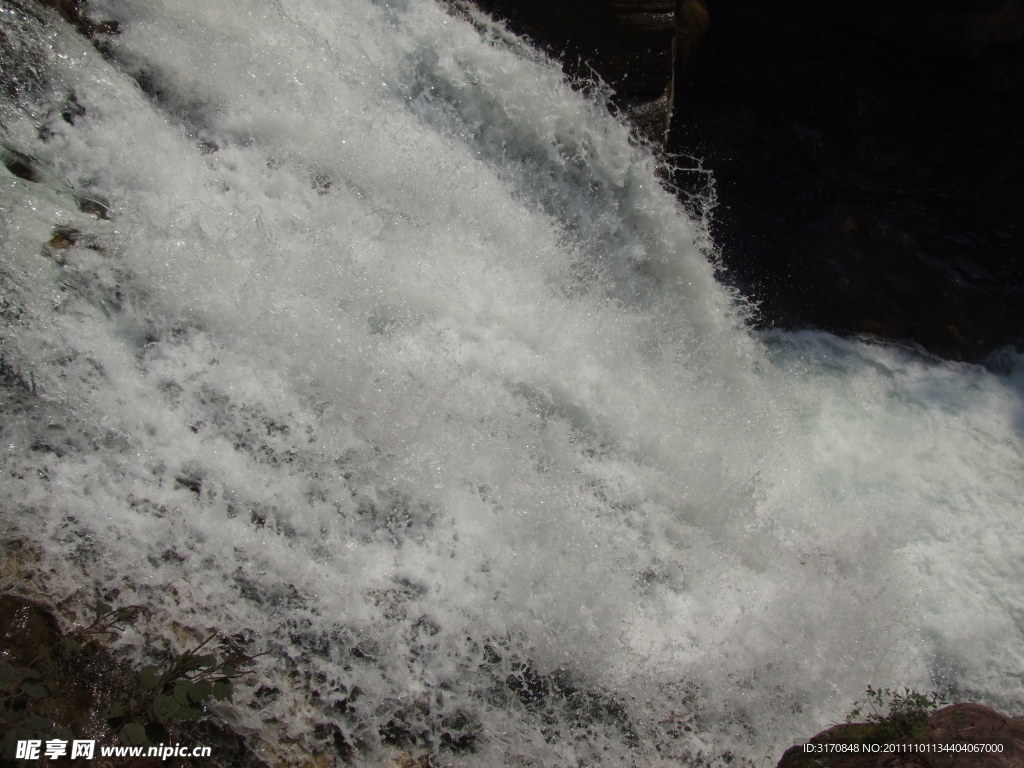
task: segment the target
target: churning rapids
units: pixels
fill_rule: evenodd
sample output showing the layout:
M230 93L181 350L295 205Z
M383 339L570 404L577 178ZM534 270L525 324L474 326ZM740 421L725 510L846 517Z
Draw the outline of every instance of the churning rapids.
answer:
M120 23L103 56L55 15L23 0L0 0L2 75L0 197L4 528L8 579L72 608L97 597L152 607L148 620L121 643L128 654L184 642L180 626L244 634L263 655L253 682L223 715L286 761L323 748L324 723L334 724L365 766L405 749L450 766L685 766L740 757L765 766L787 746L841 718L867 684L937 689L1018 712L1024 707L1024 364L1011 354L989 369L935 361L905 350L809 333L759 336L746 329L744 303L718 284L709 235L658 182L656 162L598 102L567 87L557 67L484 17L424 0L90 0L93 17Z

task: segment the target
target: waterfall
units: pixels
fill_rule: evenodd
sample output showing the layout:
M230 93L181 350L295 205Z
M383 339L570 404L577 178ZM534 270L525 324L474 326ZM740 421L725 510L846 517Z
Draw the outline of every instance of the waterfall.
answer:
M326 723L370 766L399 751L436 754L438 766L652 766L771 762L784 748L841 718L868 683L934 689L1020 711L1024 703L1024 536L1024 364L1010 353L987 368L936 360L909 349L809 332L752 333L744 301L718 283L709 231L659 184L657 160L592 96L571 88L553 63L476 11L422 0L89 0L92 18L119 24L99 49L28 0L1 0L0 239L4 552L21 551L19 576L65 606L96 599L151 607L145 622L121 641L127 655L186 646L180 627L243 636L260 664L223 717L293 759L321 748Z

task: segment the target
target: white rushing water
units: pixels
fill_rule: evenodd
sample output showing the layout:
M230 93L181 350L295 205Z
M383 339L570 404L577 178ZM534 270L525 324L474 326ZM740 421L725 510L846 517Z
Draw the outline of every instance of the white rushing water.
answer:
M557 68L491 23L423 0L90 0L93 17L120 22L106 58L55 16L22 0L0 0L3 77L0 136L10 168L33 167L31 182L0 167L3 501L8 584L74 607L100 596L153 609L124 648L188 647L186 628L244 634L263 655L252 683L222 715L280 759L298 764L342 734L360 765L381 765L403 750L451 766L652 766L718 764L734 756L770 766L785 747L840 719L868 684L938 689L1019 712L1024 708L1024 541L1024 365L1010 355L999 373L817 333L753 336L744 326L742 303L716 282L707 234L658 183L655 163L601 107L564 85Z

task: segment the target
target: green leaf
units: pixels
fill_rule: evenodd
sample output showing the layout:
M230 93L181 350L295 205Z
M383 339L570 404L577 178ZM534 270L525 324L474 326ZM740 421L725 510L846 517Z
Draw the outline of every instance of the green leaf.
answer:
M159 681L159 668L153 665L148 665L141 668L137 675L137 680L139 688L143 690L151 690L155 688Z
M129 622L134 618L136 611L132 608L121 608L116 613L116 621L122 623Z
M217 681L212 684L212 691L214 698L220 701L231 700L233 695L233 687L231 681Z
M21 677L13 665L7 662L0 662L0 682L12 682Z
M203 680L193 684L191 689L188 694L191 701L198 704L210 698L213 693L213 684L207 680Z
M28 717L21 721L20 727L25 730L27 735L35 735L40 732L50 732L53 727L53 722L47 718L33 715Z
M195 683L184 681L176 684L173 691L173 698L181 705L187 707L190 703L190 696Z
M37 699L44 698L50 695L50 692L47 686L42 684L30 682L23 682L20 689L29 697Z
M81 649L81 644L73 638L67 637L62 641L61 646L62 651L66 654L77 654Z
M124 725L120 730L118 734L119 740L127 746L143 746L148 745L149 741L144 726L137 722L131 722Z
M175 718L180 718L185 708L172 696L161 694L156 697L152 706L152 711L155 718L162 723Z
M113 610L111 605L102 600L97 600L95 607L95 610L97 617L105 616L105 615L110 613Z
M221 666L221 672L224 676L228 677L232 677L236 674L237 666L232 663L226 663Z

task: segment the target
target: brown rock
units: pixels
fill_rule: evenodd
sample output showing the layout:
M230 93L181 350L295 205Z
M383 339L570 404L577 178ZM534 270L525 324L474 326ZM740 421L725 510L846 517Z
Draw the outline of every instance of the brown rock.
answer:
M1024 719L1007 717L986 706L966 703L947 707L933 714L928 724L930 738L938 743L993 744L997 743L1003 745L1003 752L999 754L975 754L970 756L970 764L982 768L1024 768ZM944 767L958 764L954 756L947 756L944 761L934 760L931 765ZM959 764L966 764L961 754Z
M876 737L877 725L861 723L837 725L813 737L808 743L820 747L822 751L807 751L803 745L797 745L787 750L776 768L1024 768L1024 720L1007 717L986 706L966 703L946 707L931 715L919 740L902 739L892 743ZM841 745L848 746L848 751L826 751ZM865 752L866 745L872 745L872 752ZM967 748L982 750L988 749L993 751L971 751Z

